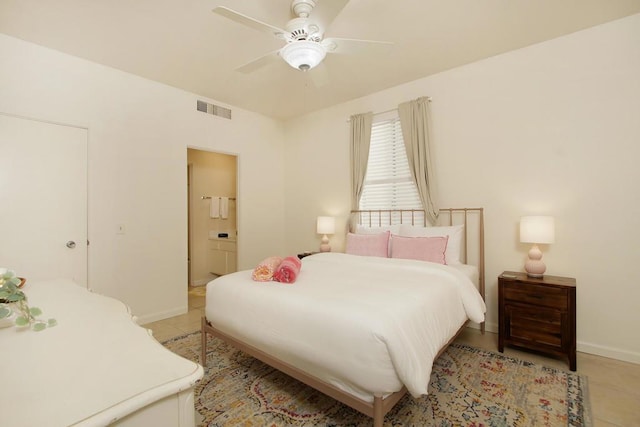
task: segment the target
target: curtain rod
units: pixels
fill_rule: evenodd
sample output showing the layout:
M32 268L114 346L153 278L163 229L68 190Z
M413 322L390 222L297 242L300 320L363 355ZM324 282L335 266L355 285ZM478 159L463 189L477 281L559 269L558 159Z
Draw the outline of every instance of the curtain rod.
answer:
M394 108L392 109L380 112L377 112L373 113L373 116L377 116L399 110L397 109L399 108ZM432 102L432 97L428 96L427 99L428 102ZM350 122L350 118L345 121L348 123Z

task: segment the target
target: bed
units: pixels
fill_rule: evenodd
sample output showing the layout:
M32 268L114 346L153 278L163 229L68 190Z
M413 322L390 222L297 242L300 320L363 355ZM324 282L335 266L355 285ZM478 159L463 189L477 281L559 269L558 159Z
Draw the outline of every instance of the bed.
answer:
M482 208L442 209L451 229L464 230L461 239L460 261L444 265L412 259L361 256L350 253L321 253L303 258L299 279L291 285L274 282L256 282L251 279L251 269L218 278L208 284L205 315L202 319L202 364L206 363L207 334L219 337L260 360L373 418L374 427L382 426L385 414L408 392L415 397L426 394L433 362L470 320L484 326L484 269ZM354 211L353 216L358 233L377 235L380 230L405 223L418 232L425 232L419 211ZM476 246L477 265L468 264L470 246ZM472 221L477 232L473 238L468 233ZM462 227L453 227L459 215Z

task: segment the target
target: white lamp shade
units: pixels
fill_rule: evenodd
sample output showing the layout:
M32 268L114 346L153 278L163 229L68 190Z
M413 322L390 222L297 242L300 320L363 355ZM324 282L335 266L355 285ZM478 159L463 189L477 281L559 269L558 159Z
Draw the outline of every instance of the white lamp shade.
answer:
M293 41L284 46L280 51L280 54L285 61L292 67L305 71L315 67L325 58L326 52L320 43L307 40L299 40L297 41Z
M549 244L554 243L555 239L555 233L554 218L550 216L525 216L520 219L520 241L524 243Z
M335 218L327 216L319 216L317 219L317 234L335 234Z

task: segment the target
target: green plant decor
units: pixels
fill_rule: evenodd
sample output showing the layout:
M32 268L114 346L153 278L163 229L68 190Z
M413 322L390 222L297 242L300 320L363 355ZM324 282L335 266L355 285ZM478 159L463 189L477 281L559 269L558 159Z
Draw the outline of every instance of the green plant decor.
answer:
M37 317L42 315L42 310L36 307L29 307L26 294L17 286L22 282L20 278L16 277L14 272L5 268L0 268L0 320L8 318L15 314L14 324L18 327L29 327L35 331L40 331L58 324L55 319L42 320Z

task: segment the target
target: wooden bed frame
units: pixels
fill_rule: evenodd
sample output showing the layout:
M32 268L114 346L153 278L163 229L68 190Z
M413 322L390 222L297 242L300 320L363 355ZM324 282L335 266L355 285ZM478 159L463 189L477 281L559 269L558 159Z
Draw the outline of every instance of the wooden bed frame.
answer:
M383 427L384 417L407 392L406 387L385 397L375 394L373 402L368 402L352 395L324 381L270 355L259 349L228 335L218 330L203 316L201 320L201 364L206 367L207 334L217 337L249 355L338 401L372 418L374 427ZM467 262L468 233L467 229L469 213L478 214L479 242L478 264L479 274L479 285L481 296L485 299L484 284L484 233L483 208L448 208L439 210L448 214L450 226L458 223L453 219L458 214L462 214L465 227L464 251L463 260ZM424 211L414 210L391 210L377 211L351 211L359 217L358 223L367 223L361 219L368 214L369 221L367 225L374 226L390 225L390 222L383 222L385 215L400 213L400 218L407 214L411 219L411 224L416 224L415 219ZM469 324L468 320L440 350L434 360L438 358ZM484 321L481 325L481 332L484 333ZM376 217L376 221L371 220Z

